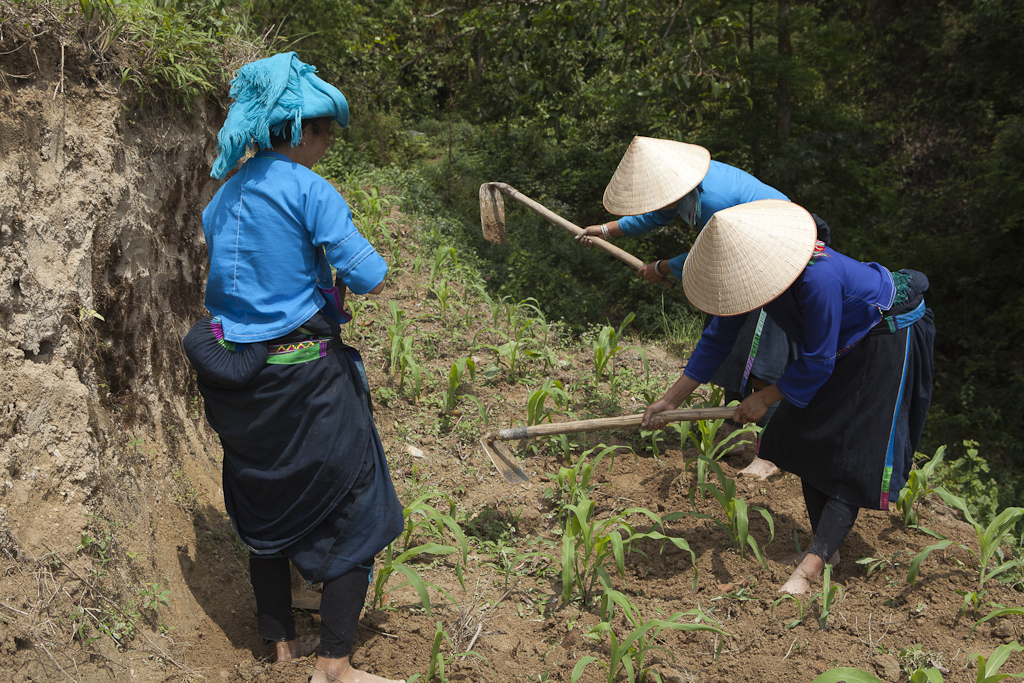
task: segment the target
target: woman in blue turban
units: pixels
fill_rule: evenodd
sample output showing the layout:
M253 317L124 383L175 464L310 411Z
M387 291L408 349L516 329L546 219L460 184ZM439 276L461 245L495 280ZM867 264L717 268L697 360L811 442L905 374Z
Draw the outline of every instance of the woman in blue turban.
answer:
M354 669L349 659L375 556L403 531L403 517L371 411L370 394L359 353L339 340L340 325L351 320L344 307L345 292L379 294L383 288L388 265L355 228L348 205L332 185L311 170L329 146L332 121L348 126L348 106L341 92L315 75L315 68L300 61L294 53L284 53L242 66L232 83L233 102L218 138L220 151L211 175L223 179L248 152L253 155L226 181L203 212L203 225L210 265L204 303L212 315L198 322L184 340L186 353L195 367L208 421L220 437L224 450L223 485L226 510L240 539L250 551L250 574L257 605L258 631L280 661L310 655L317 645L298 641L291 606L291 564L309 583L322 583L320 647L312 683L340 680L379 683L386 679Z

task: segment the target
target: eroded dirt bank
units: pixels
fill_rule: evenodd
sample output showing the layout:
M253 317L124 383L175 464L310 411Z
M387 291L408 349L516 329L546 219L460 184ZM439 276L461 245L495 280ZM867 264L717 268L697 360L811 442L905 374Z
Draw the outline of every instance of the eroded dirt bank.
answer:
M120 81L97 61L71 30L36 17L28 24L5 22L0 33L0 389L0 601L0 667L4 680L48 680L62 669L76 680L129 680L132 654L116 651L110 638L97 639L90 648L102 656L81 659L65 650L74 626L99 618L113 632L131 630L128 620L150 630L155 649L168 647L157 620L141 609L147 584L160 583L177 597L163 619L176 638L193 638L204 622L203 611L185 580L198 543L187 510L203 511L199 490L217 499L220 450L201 417L177 338L200 312L206 264L199 213L216 188L208 173L217 112L204 106L192 117L152 100L144 106L118 92ZM206 512L219 532L223 530L216 512Z

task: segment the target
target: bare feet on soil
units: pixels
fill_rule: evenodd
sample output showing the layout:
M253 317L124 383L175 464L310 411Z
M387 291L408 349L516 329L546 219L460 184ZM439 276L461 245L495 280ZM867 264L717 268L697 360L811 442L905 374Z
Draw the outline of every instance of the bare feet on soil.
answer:
M813 554L807 554L806 556L787 581L777 592L796 595L803 594L809 590L811 582L817 580L822 574L825 564L824 560Z
M318 657L316 669L309 683L403 683L403 680L387 679L356 669L351 666L349 657L333 658Z
M757 455L753 460L748 466L737 473L737 476L749 476L761 481L766 480L780 470L773 462L762 459Z

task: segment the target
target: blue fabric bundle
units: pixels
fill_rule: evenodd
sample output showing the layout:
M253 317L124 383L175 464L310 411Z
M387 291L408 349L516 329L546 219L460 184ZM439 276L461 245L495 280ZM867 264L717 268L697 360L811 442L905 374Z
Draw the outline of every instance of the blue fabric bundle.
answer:
M231 105L225 122L218 135L219 156L214 163L211 176L220 180L234 167L251 147L254 151L271 148L270 134L281 135L287 125L291 124L290 139L293 147L301 140L301 120L331 116L342 126L347 128L349 117L347 101L339 90L316 76L316 67L301 62L294 51L251 62L242 67L231 82L230 96L235 100Z

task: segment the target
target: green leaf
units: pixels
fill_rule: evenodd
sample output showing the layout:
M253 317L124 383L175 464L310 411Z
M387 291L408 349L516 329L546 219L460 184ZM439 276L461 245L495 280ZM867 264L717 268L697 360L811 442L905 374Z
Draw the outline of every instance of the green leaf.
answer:
M413 586L419 596L421 603L428 615L431 615L431 603L428 590L424 581L414 569L403 564L396 562L391 566L396 570L404 574L408 580L408 584Z
M596 657L590 656L586 656L578 661L574 667L570 679L570 683L577 683L582 675L583 671L588 664L598 661Z
M943 540L938 543L925 547L911 562L909 571L907 577L907 583L911 585L915 583L921 562L933 551L945 549L954 543L949 540Z
M972 637L977 626L991 619L1009 615L1024 615L1024 607L1013 607L1009 608L1004 608L995 610L976 622L970 631L970 635Z
M816 677L811 683L886 683L874 675L859 669L851 668L835 668Z

